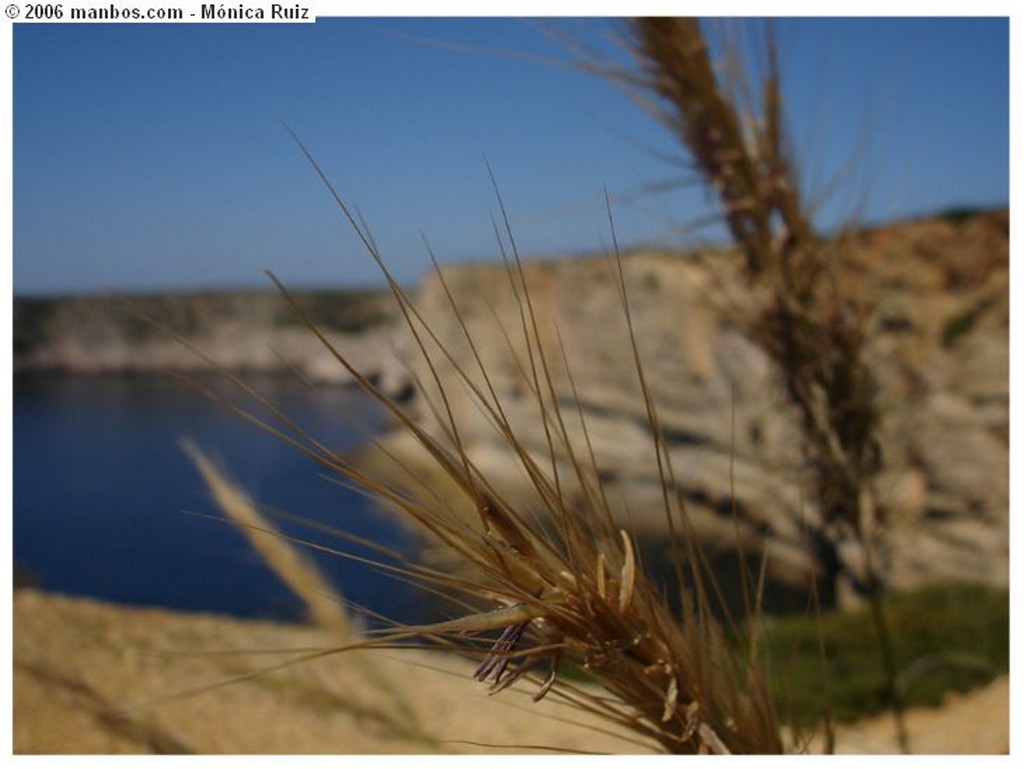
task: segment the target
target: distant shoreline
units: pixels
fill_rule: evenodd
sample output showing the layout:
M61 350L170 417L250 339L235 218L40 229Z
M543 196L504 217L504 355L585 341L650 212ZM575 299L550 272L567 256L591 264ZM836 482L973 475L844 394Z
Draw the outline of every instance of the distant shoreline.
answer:
M205 291L175 294L140 294L122 297L72 296L56 298L14 298L14 373L19 374L35 372L83 375L144 375L177 371L193 373L219 368L251 374L297 374L321 384L347 384L353 380L314 336L284 297L273 291ZM396 311L390 291L346 289L295 292L295 297L309 317L357 367L382 384L387 391L401 395L410 387L397 354Z

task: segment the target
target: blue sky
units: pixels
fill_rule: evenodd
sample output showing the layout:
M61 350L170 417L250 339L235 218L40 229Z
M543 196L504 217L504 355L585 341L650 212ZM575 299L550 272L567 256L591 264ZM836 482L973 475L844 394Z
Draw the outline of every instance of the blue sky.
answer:
M14 293L23 294L266 286L261 270L268 266L294 286L380 283L380 277L283 127L285 121L301 136L345 197L359 207L399 280L413 281L429 267L421 231L442 261L498 258L491 222L495 204L484 159L491 164L511 215L520 250L529 255L599 250L609 239L602 189L609 189L621 242L682 244L721 236L713 228L686 233L683 226L710 212L702 190L676 189L662 195L635 194L685 175L663 155L680 156L678 145L656 122L600 77L537 60L567 55L543 33L547 24L509 19L359 19L322 19L314 25L14 25L14 136ZM999 206L1009 202L1008 22L1000 19L797 19L779 24L790 126L810 187L815 190L853 158L858 159L847 190L823 209L820 224L826 228L857 212L865 222L882 221L959 206ZM609 22L590 21L563 26L588 40L607 29Z

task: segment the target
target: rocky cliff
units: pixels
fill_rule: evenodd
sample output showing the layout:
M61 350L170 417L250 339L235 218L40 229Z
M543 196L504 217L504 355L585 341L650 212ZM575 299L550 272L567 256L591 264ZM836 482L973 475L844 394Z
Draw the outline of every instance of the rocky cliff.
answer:
M879 382L884 470L876 490L886 517L880 551L890 583L901 588L940 578L1004 584L1008 581L1008 361L1008 214L998 212L906 222L859 232L840 274L844 290L869 309L867 356ZM801 455L798 422L765 355L745 335L737 318L757 307L758 297L745 295L737 254L723 250L692 253L633 253L622 262L640 357L670 450L678 485L699 535L711 552L735 549L738 535L749 553L767 552L773 577L799 585L823 567L808 535L819 517L804 489L808 459ZM642 534L665 534L657 467L613 263L594 259L526 263L523 277L558 400L585 456L577 409L585 421L601 479L620 516ZM531 386L530 363L523 332L520 299L503 267L448 266L421 287L418 306L424 320L451 354L432 356L466 450L484 474L510 495L529 500L530 483L455 371L461 367L481 388L486 387L458 319L464 320L496 394L522 442L537 458L549 455ZM407 436L394 436L389 446L410 467L421 461ZM437 415L420 399L419 418L440 434ZM428 385L433 377L422 360L412 360L412 369ZM437 388L427 387L437 405Z
M168 370L197 371L216 365L233 371L267 373L297 372L310 380L333 384L348 383L349 376L280 294L268 292L220 292L112 297L83 297L14 299L14 371L58 371L83 374L142 374ZM408 378L397 354L394 326L396 311L390 292L382 291L297 291L295 296L312 319L336 347L360 369L382 383L386 391L398 394L408 388Z
M890 583L902 588L937 579L1008 583L1009 221L1006 211L908 222L858 232L841 272L842 288L869 310L867 355L881 389L883 466L876 489L886 520L879 551ZM799 423L765 354L744 335L742 317L757 310L759 298L744 291L738 255L727 249L684 253L649 252L629 254L621 261L640 357L671 453L678 493L685 502L697 533L710 555L735 553L739 541L750 554L767 553L770 572L780 583L800 586L826 567L811 535L820 517L806 491L808 459L801 454ZM139 317L153 316L223 367L246 371L289 371L325 382L348 382L347 375L280 297L267 293L112 299L24 300L15 301L15 370L57 369L78 372L142 372L207 365L177 340ZM613 261L595 258L526 263L523 276L558 402L581 457L588 437L602 484L618 515L642 538L664 543L666 532L657 465ZM532 486L458 374L459 368L485 390L491 386L522 445L549 467L547 440L532 391L531 362L523 334L523 295L503 268L492 265L451 265L424 281L417 294L417 311L448 354L433 353L433 364L467 452L480 470L507 495L529 505ZM396 332L394 300L387 294L304 293L298 297L338 349L395 395L409 391L412 373L427 389L411 406L419 421L441 436L435 380L405 330ZM412 474L443 496L447 483L404 433L383 441L391 456L376 469L402 485ZM489 379L485 384L459 319L465 322ZM560 478L572 475L562 455ZM392 473L395 459L406 467Z

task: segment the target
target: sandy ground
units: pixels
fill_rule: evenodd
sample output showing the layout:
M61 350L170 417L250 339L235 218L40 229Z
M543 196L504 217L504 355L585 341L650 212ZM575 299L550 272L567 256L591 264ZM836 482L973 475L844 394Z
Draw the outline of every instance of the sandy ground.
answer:
M467 662L427 652L399 651L336 655L221 686L210 686L287 659L273 650L330 647L335 639L317 629L200 615L121 607L22 589L14 595L13 744L15 753L113 753L356 754L530 752L530 746L616 754L650 752L651 747L612 733L601 722L560 705L553 697L533 705L528 688L491 697L472 679ZM949 702L943 709L910 712L911 743L918 753L1005 753L1009 747L1008 682L1004 677L987 688ZM837 752L895 753L891 719L882 716L841 730Z

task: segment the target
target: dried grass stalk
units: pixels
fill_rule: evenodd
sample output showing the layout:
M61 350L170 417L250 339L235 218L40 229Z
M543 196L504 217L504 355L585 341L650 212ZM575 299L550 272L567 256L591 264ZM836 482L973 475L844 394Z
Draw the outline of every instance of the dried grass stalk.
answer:
M708 42L698 19L636 19L628 25L626 44L635 57L636 71L606 70L679 137L707 185L717 193L725 222L745 257L749 284L768 298L762 313L748 319L748 331L775 363L788 395L801 414L806 456L814 473L817 500L827 540L837 544L852 536L871 550L880 524L871 485L881 463L876 381L864 358L866 309L854 303L840 291L837 266L843 244L824 240L816 233L800 197L801 185L787 144L775 38L768 26L759 99L753 98L751 86L727 88L712 61ZM836 550L835 559L866 592L881 578L873 566L865 573L863 564L842 564Z
M182 441L182 448L199 471L215 501L230 521L246 538L257 553L282 582L305 603L312 623L330 631L346 642L354 639L348 616L343 607L343 600L335 587L325 580L319 570L281 535L272 522L260 513L256 505L240 487L230 481L206 454L192 441Z
M678 550L676 567L682 606L671 606L643 569L631 535L614 525L592 452L570 440L569 420L577 419L586 437L582 413L565 414L552 386L551 370L506 218L506 232L513 249L508 271L517 289L527 360L523 362L531 395L548 436L548 456L535 458L518 438L481 363L482 386L460 366L389 273L374 242L307 152L343 213L386 276L420 354L424 356L439 399L425 403L442 425L441 436L428 433L333 347L283 285L271 277L313 333L356 380L415 439L476 514L471 524L430 493L414 496L385 485L319 443L238 380L227 375L271 413L271 419L243 409L239 411L349 481L358 484L424 529L467 569L456 574L412 563L383 567L449 598L462 614L453 620L420 626L399 626L360 642L306 656L317 657L357 648L391 647L413 639L477 656L476 678L496 693L526 678L535 682L534 699L555 695L581 709L600 715L673 753L781 753L779 725L763 667L756 655L737 655L715 613L714 580L693 540ZM455 385L468 387L536 489L541 509L519 509L496 491L463 448L458 425L447 405L445 391ZM650 399L638 355L635 364L650 419L653 461L659 466L664 488L664 513L670 528L683 537L689 529L654 403ZM605 688L611 698L565 681L558 674L563 664L578 665ZM569 503L557 460L566 459L578 491ZM442 380L436 363L443 359L454 366L456 382ZM619 263L624 322L634 331ZM453 314L474 351L472 337L449 293Z
M865 328L869 308L842 294L836 265L843 256L843 239L823 240L816 232L800 198L801 183L786 138L777 48L772 25L767 24L759 84L727 78L723 73L752 71L715 66L702 25L697 19L647 18L630 21L623 40L636 65L630 71L606 66L591 59L590 65L612 78L679 137L705 184L717 194L725 223L745 257L749 286L767 298L763 311L747 320L748 333L774 361L789 399L801 416L804 453L812 475L820 522L811 537L833 592L840 577L871 602L901 743L907 749L888 630L880 600L886 574L876 552L884 532L884 512L877 503L873 483L882 465L876 379L865 359ZM848 542L857 543L855 560L844 555ZM735 46L724 55L739 59Z

